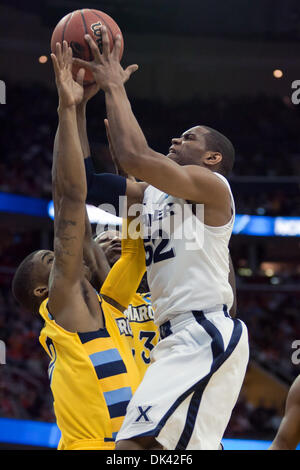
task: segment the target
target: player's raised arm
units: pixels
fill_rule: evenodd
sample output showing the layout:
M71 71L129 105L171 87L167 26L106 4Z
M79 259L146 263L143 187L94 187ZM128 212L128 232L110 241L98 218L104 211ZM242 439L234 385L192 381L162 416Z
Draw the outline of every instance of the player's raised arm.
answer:
M104 123L105 125L107 138L109 146L109 149L111 156L115 169L117 175L120 175L125 177L129 180L136 182L136 179L132 176L127 174L124 170L120 165L119 161L115 152L114 149L112 140L110 136L109 128L109 124L107 119L104 119Z
M78 284L82 276L83 242L85 231L85 201L87 192L81 146L77 127L76 104L81 101L83 92L82 82L85 70L80 70L75 82L72 77L72 52L65 41L62 48L57 43L56 54L51 54L59 97L58 115L59 119L59 132L57 136L57 151L54 156L52 179L55 206L54 261L50 279L49 308L54 314L62 309L68 293L72 291L72 287Z
M124 86L131 74L137 69L136 65L129 66L125 71L119 63L119 53L121 45L121 38L117 38L112 52L111 53L106 28L102 26L103 51L102 55L91 37L87 35L86 39L94 55L94 61L89 63L78 59L74 59L75 63L83 65L91 69L97 82L105 92L107 112L110 129L110 133L116 155L122 168L129 174L158 188L165 192L174 196L200 203L208 203L224 206L228 201L227 189L217 177L212 172L205 168L191 164L180 165L174 161L152 150L148 145L145 137L132 111ZM220 152L214 152L209 158L208 164L218 164L222 159Z
M87 209L85 212L85 235L83 247L83 254L84 262L90 270L92 275L91 282L97 291L99 291L110 270L110 266L102 249L93 239L91 225L88 216ZM96 95L100 88L96 83L83 86L83 100L76 106L77 126L82 151L82 155L85 161L85 166L90 165L86 160L91 160L91 153L87 130L86 109L88 101ZM93 166L92 171L94 172Z
M83 253L84 261L90 270L92 276L90 281L94 288L99 292L101 287L107 276L111 268L106 257L104 252L97 242L93 239L91 225L86 210L85 219L85 235L83 247Z
M133 218L129 218L127 219L123 219L122 228L122 251L121 256L111 269L101 289L101 293L107 301L111 303L117 308L122 311L127 308L139 285L146 270L145 259L145 253L142 239L137 232L132 230L131 223L135 223Z
M140 184L128 184L129 180L134 181L133 177L129 177L121 168L113 153L111 142L109 142L110 149L113 161L116 168L116 175L112 174L97 174L95 171L88 138L86 116L86 107L89 100L98 93L100 86L96 83L84 86L83 91L83 99L76 107L77 123L79 135L85 166L87 182L87 202L97 206L104 203L114 206L116 215L121 215L119 209L118 198L126 195L129 199L129 204L140 202L143 196L143 189Z
M94 83L89 85L85 85L83 88L83 99L76 107L77 122L79 135L80 140L84 159L89 158L91 154L90 148L87 131L86 110L87 104L91 98L92 98L99 92L100 88L98 84Z

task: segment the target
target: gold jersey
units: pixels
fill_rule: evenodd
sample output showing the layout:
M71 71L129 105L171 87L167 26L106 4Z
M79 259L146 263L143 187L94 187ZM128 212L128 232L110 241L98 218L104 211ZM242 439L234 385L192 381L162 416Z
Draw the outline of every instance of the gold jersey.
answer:
M58 449L72 450L79 449L115 449L114 441L123 421L128 403L139 384L141 379L140 373L132 353L132 346L128 337L120 332L119 323L127 319L123 313L99 296L98 297L103 313L104 327L96 331L88 332L70 332L61 327L51 315L47 308L48 298L41 304L39 312L46 323L40 334L40 342L51 359L48 370L54 401L54 409L58 426L62 435ZM142 239L133 240L125 236L122 240L122 256L112 268L101 289L101 294L108 297L126 308L134 295L145 271L145 257Z
M47 298L40 307L40 313L45 321L45 325L40 334L40 342L51 359L48 370L51 388L54 400L54 409L58 426L61 431L62 436L58 449L62 450L89 449L115 449L114 439L122 424L128 403L140 382L140 375L132 353L131 348L126 337L120 333L117 323L124 314L102 299L101 304L104 315L105 327L93 332L77 333L66 331L55 322L47 308Z
M123 269L114 269L120 260L114 265L106 279L101 289L101 294L113 299L121 305L126 307L125 313L126 317L119 320L118 324L120 331L128 340L130 344L142 377L143 377L146 370L150 362L150 352L158 341L159 336L158 329L153 320L153 311L151 303L151 298L149 293L141 294L135 293L139 284L136 283L137 277L141 281L140 272L141 272L140 265L145 266L145 253L142 239L131 240L127 238L126 244L124 253L124 239L122 238L122 259L123 253L128 254L126 265L123 263ZM135 249L136 257L141 257L138 264L134 257L129 255L133 253L132 249ZM122 227L123 233L127 231L128 225L123 222Z
M128 307L124 313L127 319L122 321L122 327L121 332L129 337L134 357L142 377L143 377L150 362L150 355L152 350L159 340L159 331L153 320L153 311L150 293L146 293L142 294L136 293L132 298Z

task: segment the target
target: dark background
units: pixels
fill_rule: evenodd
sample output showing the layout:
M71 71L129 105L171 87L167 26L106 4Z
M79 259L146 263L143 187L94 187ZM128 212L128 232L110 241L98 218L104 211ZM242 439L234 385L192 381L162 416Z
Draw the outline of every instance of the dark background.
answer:
M300 80L300 3L295 0L226 0L190 0L180 1L114 0L98 2L56 1L11 1L2 1L0 8L0 79L5 81L7 89L7 104L0 107L0 191L51 199L51 176L52 148L57 122L57 98L49 53L52 30L62 16L77 8L97 8L112 16L123 31L125 48L122 64L138 63L140 68L126 86L134 112L141 125L151 147L163 153L167 151L171 139L194 125L203 124L216 128L231 139L236 149L236 163L230 179L238 212L244 214L280 216L299 216L300 206L299 181L300 157L300 110L291 101L293 80ZM237 277L238 295L238 316L246 322L249 330L251 357L244 387L224 437L273 439L281 419L287 391L300 369L291 362L292 342L300 338L299 313L300 302L299 287L299 238L233 236L230 247ZM38 343L40 320L29 316L15 304L10 292L11 279L18 263L30 252L39 248L52 248L52 223L48 220L2 214L0 220L0 336L7 344L7 364L0 367L0 416L47 421L54 420L47 376L47 358ZM103 122L105 111L103 96L100 92L88 105L88 129L93 155L98 171L114 171L108 151ZM277 80L273 75L273 69L282 69L283 77ZM45 54L49 60L41 65L38 58Z

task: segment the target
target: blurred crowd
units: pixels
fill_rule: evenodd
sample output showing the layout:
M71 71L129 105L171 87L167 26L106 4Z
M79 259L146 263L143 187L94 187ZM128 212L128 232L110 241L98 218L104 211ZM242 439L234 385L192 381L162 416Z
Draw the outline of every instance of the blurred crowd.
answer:
M276 434L282 418L275 407L269 407L263 404L263 403L258 406L254 406L241 395L238 400L233 412L228 426L223 438L249 439L262 440L267 440L272 441Z
M273 292L253 293L249 291L238 291L238 317L244 321L248 328L250 351L250 360L262 367L264 371L270 373L283 383L290 385L299 374L300 350L300 324L299 320L300 302L300 294L296 292L286 293L276 291L276 287ZM231 418L230 423L226 431L225 437L273 440L281 421L282 417L275 406L266 406L264 399L256 406L246 400L243 388ZM297 341L297 348L295 348L295 341ZM250 280L255 283L255 278Z
M287 98L282 100L261 96L254 98L207 100L185 104L178 109L159 103L132 100L132 106L150 145L157 151L166 153L170 145L170 139L181 134L183 130L198 124L205 124L221 131L232 140L236 148L236 163L232 179L248 176L264 176L269 180L276 177L299 175L300 166L300 115L297 107L293 107ZM38 342L39 333L42 326L41 320L24 312L15 302L9 289L15 267L30 252L40 247L41 234L37 232L14 233L8 228L2 229L0 240L0 337L7 345L7 366L0 366L0 416L54 422L52 399L47 376L48 357ZM56 93L39 85L28 87L21 85L12 88L8 85L7 105L0 107L0 123L2 131L0 135L1 160L0 165L0 191L4 191L51 199L51 171L53 142L57 123L57 102ZM241 290L238 297L238 314L248 326L252 359L290 385L300 369L291 362L292 342L300 337L299 322L297 318L300 306L300 294L277 292L274 285L274 293L253 293ZM277 185L275 189L268 190L267 182L262 192L244 183L244 190L235 194L238 212L265 215L300 215L300 198L298 193L291 195ZM251 406L241 395L227 430L226 437L262 438L273 439L281 418L275 409ZM99 96L88 104L88 132L97 171L114 171L107 145L103 121L105 114L103 95ZM299 276L289 272L282 282L299 280ZM242 282L260 282L260 279L238 279L238 288Z
M9 230L5 231L1 230L0 245L0 337L6 346L6 365L0 365L0 417L8 417L22 419L35 419L43 421L53 421L54 417L51 393L47 373L48 359L38 340L40 331L43 325L40 318L29 314L17 305L11 293L11 282L14 270L20 261L28 254L39 246L39 233L29 232L18 234L12 234Z
M1 285L0 290L0 336L6 345L6 365L1 365L0 394L0 417L46 421L53 421L54 417L51 393L47 374L48 360L46 355L38 342L39 333L43 324L39 318L28 317L27 313L16 307L9 289Z
M295 183L291 185L294 190L288 193L285 189L269 189L268 191L257 189L250 194L234 190L234 182L232 185L235 198L237 213L242 214L274 216L290 216L299 217L300 211L300 195L299 184ZM255 183L249 183L249 186L256 187Z
M151 147L163 153L167 153L171 138L178 136L185 130L197 124L203 124L213 127L222 132L232 140L236 149L236 162L232 176L233 180L239 177L264 176L269 180L275 177L294 176L299 175L300 165L300 112L297 106L292 105L288 97L282 99L263 96L253 98L245 97L233 99L226 98L197 100L175 107L157 102L132 99L132 107ZM0 137L1 158L0 167L0 191L6 191L39 197L51 198L51 175L52 151L57 122L56 110L57 106L56 91L48 89L40 85L28 86L7 84L8 93L6 105L0 107L0 123L2 131ZM270 189L268 183L259 190L253 191L254 184L248 184L249 191L240 187L236 195L237 211L241 213L268 215L298 215L300 208L299 185L292 194L278 185ZM105 116L104 95L100 92L88 105L88 130L93 156L97 164L97 171L114 171L108 150L103 120Z
M289 293L283 292L276 292L276 286L271 293L258 293L254 296L249 292L239 292L238 305L239 317L247 324L249 332L249 338L252 349L252 357L269 371L273 373L284 381L291 382L299 373L299 364L293 363L292 357L296 347L292 345L296 340L300 340L300 324L299 320L300 304L300 294L293 292Z

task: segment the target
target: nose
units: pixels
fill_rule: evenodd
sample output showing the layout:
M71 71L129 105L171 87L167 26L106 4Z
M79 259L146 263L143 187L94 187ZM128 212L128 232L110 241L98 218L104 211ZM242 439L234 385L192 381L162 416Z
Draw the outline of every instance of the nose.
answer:
M174 145L178 145L180 144L182 139L180 138L174 138L171 140L173 146Z

